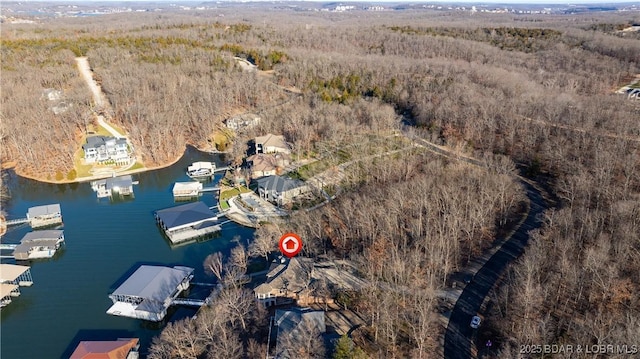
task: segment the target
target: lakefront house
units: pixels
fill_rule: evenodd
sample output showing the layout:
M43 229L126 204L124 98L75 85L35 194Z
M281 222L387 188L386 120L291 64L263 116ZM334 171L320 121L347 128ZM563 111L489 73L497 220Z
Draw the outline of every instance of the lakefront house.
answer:
M87 164L112 162L118 165L129 165L132 159L129 152L129 147L126 139L107 136L91 136L86 139L87 143L82 146L84 153L84 159Z

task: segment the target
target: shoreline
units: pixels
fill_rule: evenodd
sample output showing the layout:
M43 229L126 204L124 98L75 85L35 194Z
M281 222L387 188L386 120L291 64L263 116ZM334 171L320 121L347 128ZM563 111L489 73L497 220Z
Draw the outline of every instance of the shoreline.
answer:
M8 161L9 166L2 165L2 169L4 170L13 168L15 173L20 177L43 183L54 184L64 184L83 183L108 178L112 177L112 175L100 175L88 177L77 178L73 180L64 179L59 181L41 178L21 173L15 170L17 163L16 161ZM206 153L210 153L199 148L199 147L189 144L187 144L184 151L176 158L166 163L151 167L146 167L119 172L115 172L116 176L120 176L125 175L141 173L165 168L173 165L182 159L186 152L188 147L192 147L200 152Z

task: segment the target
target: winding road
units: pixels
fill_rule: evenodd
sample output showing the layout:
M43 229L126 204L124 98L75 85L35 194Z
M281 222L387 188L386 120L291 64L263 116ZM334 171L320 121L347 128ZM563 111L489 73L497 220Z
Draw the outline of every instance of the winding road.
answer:
M521 223L477 272L458 297L449 318L444 340L444 359L465 359L477 357L473 342L477 330L470 327L471 318L478 313L487 295L497 282L509 264L523 254L530 237L530 231L541 226L541 214L549 207L539 188L532 182L518 175L518 179L524 188L529 202L529 207L525 218ZM412 133L409 126L403 126L404 135L419 145L433 152L478 166L486 166L483 162L473 158L458 154L445 147L434 144Z

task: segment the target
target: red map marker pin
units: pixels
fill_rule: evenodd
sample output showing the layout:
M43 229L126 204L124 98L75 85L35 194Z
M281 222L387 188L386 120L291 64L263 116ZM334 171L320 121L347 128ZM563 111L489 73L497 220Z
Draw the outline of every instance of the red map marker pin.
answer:
M301 250L303 244L301 238L297 234L289 232L291 233L286 233L280 238L279 243L279 247L282 253L289 258L296 256Z

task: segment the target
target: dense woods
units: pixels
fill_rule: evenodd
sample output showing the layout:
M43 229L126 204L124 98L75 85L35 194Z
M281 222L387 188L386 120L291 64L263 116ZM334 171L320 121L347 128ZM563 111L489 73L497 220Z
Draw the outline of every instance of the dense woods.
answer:
M251 112L262 116L260 126L238 134L230 159L239 159L250 137L267 132L284 134L298 155L317 155L350 145L365 154L379 142L362 140L370 135L389 139L400 127L401 116L423 137L490 162L489 168L474 168L417 148L378 158L363 160L347 168L339 199L317 210L294 214L284 228L262 227L256 232L256 243L279 236L282 230L294 229L305 238L305 255L352 259L371 286L359 293L333 293L367 320L352 336L356 346L374 358L437 358L443 331L436 292L450 285L449 278L490 246L497 232L512 225L526 198L512 176L517 163L531 179L542 177L560 203L544 214L544 226L536 234L525 252L494 291L478 339L479 343L489 338L495 343L487 357L518 358L521 344L637 344L640 340L640 276L640 102L612 93L640 72L640 43L635 35L620 35L620 24L639 23L637 14L577 15L556 18L407 11L372 17L344 14L247 11L241 15L228 10L223 19L214 14L111 15L89 20L52 21L42 26L2 25L1 161L15 161L18 173L68 173L87 123L92 121L90 96L75 67L74 56L86 55L114 110L114 122L126 130L148 166L167 163L183 153L185 144L205 145L216 128L231 114ZM259 311L245 289L232 287L195 320L171 323L151 348L151 357L262 357L267 314ZM68 110L56 115L42 92L49 87L63 91ZM243 71L232 57L243 57L258 66L258 71ZM301 96L282 90L291 86L303 91Z

